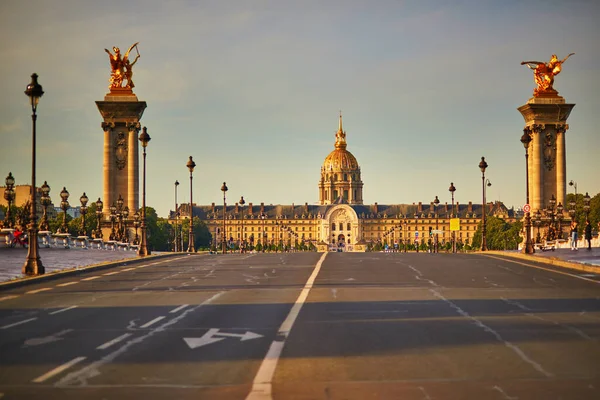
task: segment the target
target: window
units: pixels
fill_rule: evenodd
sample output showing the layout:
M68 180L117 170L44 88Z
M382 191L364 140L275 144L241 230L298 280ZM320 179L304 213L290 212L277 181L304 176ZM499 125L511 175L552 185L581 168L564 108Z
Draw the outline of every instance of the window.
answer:
M337 224L333 223L331 225L331 230L334 231L336 230L336 225Z
M347 223L347 230L350 231L351 229L351 224L349 223Z

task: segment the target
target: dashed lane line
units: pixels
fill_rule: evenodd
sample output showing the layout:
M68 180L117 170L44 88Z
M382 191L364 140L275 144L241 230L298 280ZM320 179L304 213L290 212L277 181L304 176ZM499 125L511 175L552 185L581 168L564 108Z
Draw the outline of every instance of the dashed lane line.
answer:
M1 301L17 298L21 296L17 295L7 295L9 296L0 297L0 301Z
M165 318L165 316L160 316L148 322L140 327L141 328L146 328L161 320Z
M184 308L189 306L189 304L184 304L168 312L171 313L175 313L183 309Z
M40 289L34 290L26 292L24 293L27 294L33 294L45 291L51 290L54 288L42 288Z
M97 279L101 277L102 276L94 276L86 278L85 278L80 281L89 281Z
M61 287L73 285L79 283L78 281L72 281L74 282L69 282L56 285L57 287Z
M49 313L51 315L52 315L64 312L78 307L77 305L75 305L65 308Z
M0 327L0 330L6 329L23 324L39 319L36 317L21 321L11 324Z
M133 334L130 333L126 333L99 346L95 349L102 350L106 349L109 347L127 338Z
M121 273L121 271L116 271L112 272L103 274L103 276L109 276Z
M124 272L133 270L137 269L134 267L130 267L132 268L123 269L122 271Z
M40 376L31 382L37 383L41 383L58 374L73 366L78 363L86 359L86 357L76 357L76 358Z

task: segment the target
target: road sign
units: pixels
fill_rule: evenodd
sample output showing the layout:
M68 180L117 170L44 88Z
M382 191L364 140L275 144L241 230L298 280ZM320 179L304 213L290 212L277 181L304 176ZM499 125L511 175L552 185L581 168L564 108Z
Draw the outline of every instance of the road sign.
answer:
M530 204L525 204L523 207L523 212L525 213L529 213L531 210Z
M417 231L415 231L415 238L418 238L419 236L419 232Z

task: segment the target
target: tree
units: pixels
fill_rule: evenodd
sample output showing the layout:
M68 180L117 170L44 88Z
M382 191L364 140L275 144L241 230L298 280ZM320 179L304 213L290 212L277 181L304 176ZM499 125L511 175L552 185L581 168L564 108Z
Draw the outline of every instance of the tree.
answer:
M503 219L493 216L486 217L486 242L488 250L507 250L516 249L519 243L521 243L523 239L520 235L523 226L521 221L517 221L513 223L508 223ZM472 239L471 248L477 249L481 248L482 236L482 224L480 223Z

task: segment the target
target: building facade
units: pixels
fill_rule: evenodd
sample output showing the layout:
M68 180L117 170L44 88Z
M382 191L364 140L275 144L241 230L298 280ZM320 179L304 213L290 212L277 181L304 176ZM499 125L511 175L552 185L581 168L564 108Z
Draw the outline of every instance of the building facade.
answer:
M470 244L480 222L483 210L482 205L469 202L465 204L440 204L419 202L410 204L363 204L363 185L360 167L355 157L347 150L346 133L343 129L341 114L333 151L326 157L322 166L318 184L319 204L287 205L250 204L243 206L237 203L230 205L193 205L193 215L206 223L212 236L212 247L221 248L223 239L230 244L251 246L278 245L294 248L307 246L321 250L364 251L377 244L400 248L405 244L419 245L437 240L440 246L451 241L450 218L454 216L459 219L460 223L454 237L457 243ZM496 202L486 204L486 215L494 215L507 219L513 218L513 211L506 208L502 203ZM189 204L182 204L178 209L180 218L189 218L190 212ZM174 221L175 212L171 212L169 220Z

